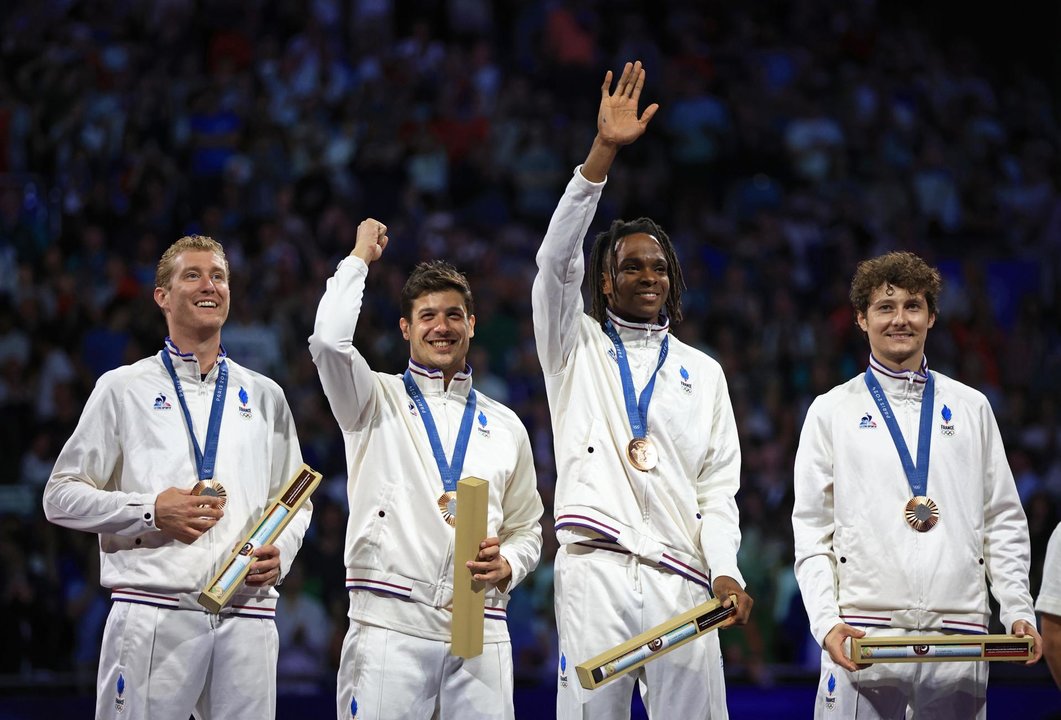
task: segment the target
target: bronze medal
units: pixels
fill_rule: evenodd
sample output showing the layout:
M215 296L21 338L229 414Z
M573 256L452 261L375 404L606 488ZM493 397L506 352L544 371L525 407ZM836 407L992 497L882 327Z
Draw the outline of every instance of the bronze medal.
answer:
M218 507L223 510L227 501L227 493L223 485L215 480L212 479L208 480L201 480L194 486L191 492L191 495L216 497L220 498L220 504Z
M457 511L456 507L457 503L457 493L454 491L446 491L438 499L437 503L443 518L451 527L455 527Z
M628 457L633 467L640 471L647 471L653 469L658 464L658 455L653 443L646 437L634 438L628 443L627 452Z
M906 504L904 513L907 523L915 530L919 532L926 532L932 529L939 521L940 514L937 504L927 496L918 496L913 498Z

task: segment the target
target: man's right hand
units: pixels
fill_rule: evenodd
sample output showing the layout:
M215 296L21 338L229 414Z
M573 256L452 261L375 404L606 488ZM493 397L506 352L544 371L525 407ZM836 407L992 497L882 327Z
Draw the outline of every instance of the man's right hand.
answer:
M223 516L223 510L219 507L222 501L220 497L192 495L190 490L172 487L160 492L155 501L155 525L166 536L187 544L191 544L216 524Z
M361 259L368 265L381 257L383 251L387 244L389 239L386 233L387 227L382 223L372 218L367 218L358 225L355 246L350 254Z
M838 623L828 633L824 639L824 648L829 654L834 663L847 670L854 672L866 666L858 665L850 658L845 648L845 640L850 637L860 638L865 636L865 631L843 623Z

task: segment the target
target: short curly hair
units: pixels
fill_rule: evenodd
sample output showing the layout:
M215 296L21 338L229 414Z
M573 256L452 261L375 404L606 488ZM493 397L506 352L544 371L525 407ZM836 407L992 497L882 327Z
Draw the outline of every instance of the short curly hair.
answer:
M172 244L162 255L157 266L155 283L156 287L169 290L171 283L177 256L186 251L207 251L212 252L219 256L224 265L226 276L229 276L229 264L222 246L219 242L207 236L199 235L189 235L181 238Z
M461 294L468 315L474 315L474 301L470 285L466 277L451 264L441 260L420 262L409 276L401 292L400 301L402 317L411 320L413 303L416 299L426 294L450 290L454 290Z
M938 300L942 286L942 279L938 270L930 266L921 258L915 254L907 251L897 251L859 262L851 283L850 298L853 307L858 314L864 316L868 309L873 292L883 285L890 285L901 288L912 294L924 293L929 312L934 315L938 312Z

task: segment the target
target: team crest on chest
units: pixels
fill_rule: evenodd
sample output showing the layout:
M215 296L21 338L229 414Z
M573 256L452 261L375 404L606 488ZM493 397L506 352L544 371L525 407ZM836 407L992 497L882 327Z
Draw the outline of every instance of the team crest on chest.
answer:
M240 402L239 413L243 418L248 419L252 417L252 411L249 405L249 395L243 387L240 387L238 397Z
M867 412L862 417L859 423L859 429L869 429L876 428L877 426L871 414Z
M690 381L690 374L684 366L681 366L679 372L681 379L680 383L683 390L686 394L691 394L693 389L692 384Z
M153 409L158 410L168 410L172 408L172 406L164 393L159 393L154 400Z
M941 411L941 417L943 421L940 426L940 431L943 436L953 436L955 433L955 426L952 422L953 414L950 408L945 403Z
M484 437L490 437L490 430L487 428L488 420L484 413L480 411L477 418L479 425L477 429L480 435Z

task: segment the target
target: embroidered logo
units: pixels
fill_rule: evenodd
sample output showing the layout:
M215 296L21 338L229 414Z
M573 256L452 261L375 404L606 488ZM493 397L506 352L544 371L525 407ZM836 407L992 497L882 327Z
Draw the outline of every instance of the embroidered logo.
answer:
M616 354L614 348L608 348L607 353L612 360L617 362L617 359Z
M692 394L692 384L689 382L690 376L687 370L684 366L681 366L679 371L681 378L681 384L683 391L687 394Z
M560 672L559 675L559 682L561 687L566 688L568 685L568 678L565 673L566 673L566 657L562 652L559 665Z
M166 398L166 395L163 393L159 393L154 400L153 409L158 410L167 410L171 409L171 405Z
M240 402L239 412L241 416L247 419L251 418L252 412L248 404L249 400L249 395L243 387L240 387L238 395Z
M477 429L482 436L486 437L490 437L490 430L486 427L488 423L487 417L485 415L482 411L480 411L477 418L479 425Z
M120 673L116 683L115 710L119 713L124 711L126 702L124 697L125 683L123 674Z
M826 710L832 710L835 708L836 698L835 696L836 682L835 678L831 672L827 681L827 692L825 698L824 697Z
M417 417L417 412L413 402L410 401L408 404L408 409L411 415L415 417L416 415Z
M877 426L870 413L867 412L861 419L859 425L860 429L872 428L876 428Z
M352 697L351 702L350 708L351 714L350 716L351 720L357 720L357 713L358 707L357 702L355 697Z
M955 426L951 422L953 415L951 409L946 405L944 405L941 412L941 416L944 422L940 426L941 434L945 436L953 436L955 433Z

